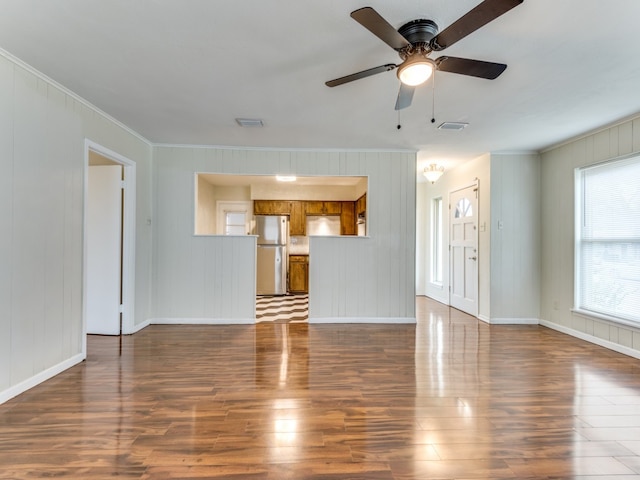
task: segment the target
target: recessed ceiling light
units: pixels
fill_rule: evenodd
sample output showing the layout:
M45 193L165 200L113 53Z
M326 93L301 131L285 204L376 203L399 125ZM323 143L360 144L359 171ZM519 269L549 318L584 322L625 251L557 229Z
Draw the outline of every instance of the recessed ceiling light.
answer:
M276 175L276 180L282 182L292 182L296 181L296 176L294 175Z
M458 122L444 122L437 127L437 128L441 130L453 130L457 131L462 130L468 126L469 125L468 123Z
M264 125L263 121L260 119L241 118L237 118L235 119L238 124L243 127L263 127Z

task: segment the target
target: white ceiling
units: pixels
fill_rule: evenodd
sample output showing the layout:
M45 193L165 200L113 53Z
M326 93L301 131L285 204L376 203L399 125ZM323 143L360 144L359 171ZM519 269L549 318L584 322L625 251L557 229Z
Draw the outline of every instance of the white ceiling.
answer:
M402 129L397 130L398 116L394 109L399 82L392 71L333 88L323 85L328 80L383 64L401 62L393 50L348 16L351 11L371 5L396 28L415 18L430 18L443 29L478 4L480 0L254 0L232 1L192 0L0 0L0 47L54 79L153 142L160 143L289 148L419 150L420 166L435 161L447 166L489 152L536 151L640 112L640 0L529 0L447 49L448 55L505 63L510 67L495 82L442 72L436 75L435 124L431 124L432 96L429 86L418 89L411 107L401 112ZM440 131L434 127L444 121L469 122L462 132ZM262 118L264 128L242 128L235 123L237 117Z

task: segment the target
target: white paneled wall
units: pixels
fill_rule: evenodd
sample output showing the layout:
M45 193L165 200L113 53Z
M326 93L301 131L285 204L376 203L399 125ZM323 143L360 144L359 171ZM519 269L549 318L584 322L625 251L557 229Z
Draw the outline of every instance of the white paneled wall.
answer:
M491 323L539 323L540 286L540 254L541 230L540 207L540 159L538 154L491 154L491 264L490 268L491 300Z
M195 321L200 322L245 322L254 315L255 291L255 241L252 237L193 237L194 177L195 172L246 174L294 173L300 175L361 175L370 177L367 201L369 238L312 239L310 255L310 321L415 321L415 289L414 285L415 243L415 155L408 153L340 152L253 150L214 148L156 147L154 151L156 205L154 215L154 321L165 322Z
M640 151L640 118L613 126L550 150L542 154L541 176L542 188L542 217L544 221L542 235L541 306L542 324L640 358L640 330L619 324L577 314L571 311L574 301L574 171L576 167L584 166Z
M0 51L0 215L0 342L0 403L82 360L84 356L83 347L82 289L83 265L84 144L86 136L93 134L100 143L137 161L145 168L150 164L151 149L146 143L78 98L4 52ZM144 291L149 288L150 274L138 271L136 277L145 300ZM143 303L137 311L146 320L149 306ZM143 186L141 206L151 206L143 199L152 192ZM150 236L148 242L140 245L141 253L150 250ZM150 217L150 210L142 210L141 218Z
M12 324L11 318L12 302L11 286L12 282L12 271L11 266L13 235L11 234L13 222L13 118L14 65L0 55L0 172L0 227L0 280L0 306L4 312L0 316L0 392L9 388L12 384L12 370L11 366L12 346L11 338Z

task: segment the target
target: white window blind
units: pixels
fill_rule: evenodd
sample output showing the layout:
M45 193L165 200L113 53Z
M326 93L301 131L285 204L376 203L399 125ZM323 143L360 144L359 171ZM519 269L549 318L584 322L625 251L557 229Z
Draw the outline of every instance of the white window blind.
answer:
M577 192L576 305L578 309L627 321L640 323L640 157L633 157L577 170Z

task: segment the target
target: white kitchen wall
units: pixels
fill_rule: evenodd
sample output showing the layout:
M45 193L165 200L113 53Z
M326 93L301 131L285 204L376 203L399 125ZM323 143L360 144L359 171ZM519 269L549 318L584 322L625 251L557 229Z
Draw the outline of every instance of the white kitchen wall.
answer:
M198 235L214 235L216 232L216 206L215 187L206 181L199 175L194 178L197 183L196 188L197 189L196 196L197 207L195 213L195 233Z
M82 278L83 259L84 141L88 138L135 161L140 168L137 208L139 219L150 218L150 176L144 180L149 171L151 150L148 144L80 99L0 49L0 170L0 266L0 403L83 359ZM137 237L136 298L136 321L144 321L148 315L150 257L144 254L150 250L150 226L148 232L141 231Z
M299 175L364 175L369 177L368 207L370 238L334 238L329 246L320 241L311 245L310 283L310 316L320 321L415 321L415 153L287 151L244 149L157 146L154 150L154 176L156 199L154 222L154 322L247 322L254 314L255 290L255 239L237 237L224 240L219 237L193 237L193 176L195 172L246 174L292 173Z
M640 329L625 326L572 312L574 299L574 168L592 164L625 155L640 152L640 117L585 136L542 153L541 177L542 189L542 217L544 221L542 233L541 306L541 318L544 325L640 358Z

